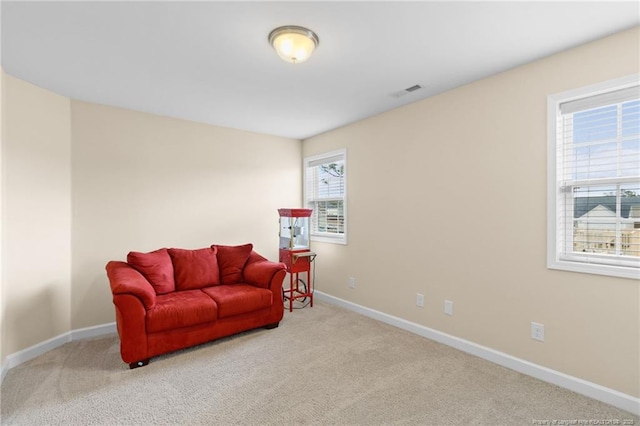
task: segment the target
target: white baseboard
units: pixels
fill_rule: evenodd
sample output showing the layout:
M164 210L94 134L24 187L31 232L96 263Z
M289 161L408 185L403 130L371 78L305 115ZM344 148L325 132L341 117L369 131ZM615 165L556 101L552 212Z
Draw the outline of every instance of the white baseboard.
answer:
M112 321L112 323L78 329L71 331L71 340L74 341L89 338L96 337L108 334L112 334L117 332L116 323Z
M487 360L494 363L552 384L556 385L635 414L640 416L640 399L606 387L544 367L510 355L418 324L326 294L316 290L314 294L318 300L336 305L371 318L408 331Z
M0 384L2 383L8 371L8 364L5 357L5 359L1 361L0 368Z
M114 321L113 323L73 330L42 342L7 356L5 360L2 364L0 375L0 382L1 384L10 369L30 360L51 350L61 346L69 342L87 338L95 337L116 332L116 326Z

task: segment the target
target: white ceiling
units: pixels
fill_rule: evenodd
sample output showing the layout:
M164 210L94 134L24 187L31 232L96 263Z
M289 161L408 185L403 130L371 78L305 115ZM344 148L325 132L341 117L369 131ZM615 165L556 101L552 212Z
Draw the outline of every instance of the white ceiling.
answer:
M7 73L71 98L245 130L302 139L407 104L537 59L640 24L640 5L637 1L615 2L362 2L65 2L2 2L2 66ZM266 40L271 29L287 24L306 26L317 33L321 43L309 61L295 65L281 61ZM423 89L399 97L393 95L418 83Z

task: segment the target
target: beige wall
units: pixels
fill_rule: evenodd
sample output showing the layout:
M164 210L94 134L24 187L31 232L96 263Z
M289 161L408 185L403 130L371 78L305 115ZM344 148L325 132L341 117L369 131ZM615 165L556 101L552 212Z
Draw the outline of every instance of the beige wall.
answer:
M70 102L68 98L55 94L3 73L2 198L2 359L15 352L70 330L71 254L71 175Z
M128 251L148 251L163 247L201 248L214 244L242 244L251 241L258 252L276 261L278 254L278 207L299 206L301 189L301 141L257 134L76 101L72 101L73 203L73 243L71 316L73 329L114 321L114 310L104 267L109 259L124 260Z
M214 243L231 244L254 243L256 250L273 259L277 258L278 207L299 205L301 190L301 141L239 131L70 100L3 73L2 111L2 259L0 363L9 355L75 329L114 322L114 311L104 267L107 261L114 259L124 260L129 250L147 251L166 246L200 248Z
M303 141L304 157L345 147L348 152L348 246L311 243L317 257L317 289L333 295L518 357L638 397L640 393L640 294L638 281L546 269L546 99L547 95L639 72L640 31L636 28L380 115ZM531 320L545 324L546 340L543 344L529 338ZM454 316L443 315L444 299L454 301ZM425 294L425 308L416 307L416 292ZM348 277L356 277L356 289L348 289Z

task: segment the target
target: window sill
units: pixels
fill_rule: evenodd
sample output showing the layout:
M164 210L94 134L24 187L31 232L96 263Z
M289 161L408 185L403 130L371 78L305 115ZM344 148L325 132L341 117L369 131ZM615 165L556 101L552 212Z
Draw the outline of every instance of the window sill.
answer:
M312 242L316 242L329 243L345 245L347 244L347 240L346 236L334 237L334 236L312 235L311 234L310 238Z
M578 262L559 260L549 260L547 266L550 269L592 274L601 275L612 277L628 278L633 279L640 280L640 269L633 267L616 266L596 264L587 264Z

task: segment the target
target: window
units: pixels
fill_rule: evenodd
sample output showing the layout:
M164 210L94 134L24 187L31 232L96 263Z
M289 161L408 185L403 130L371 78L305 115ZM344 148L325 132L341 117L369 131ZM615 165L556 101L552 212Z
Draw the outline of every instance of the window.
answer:
M304 191L305 207L313 210L311 218L311 228L310 233L312 241L319 241L346 244L346 150L340 150L304 159Z
M640 278L640 98L639 75L624 78L548 97L549 126L548 167L548 268L634 278Z

